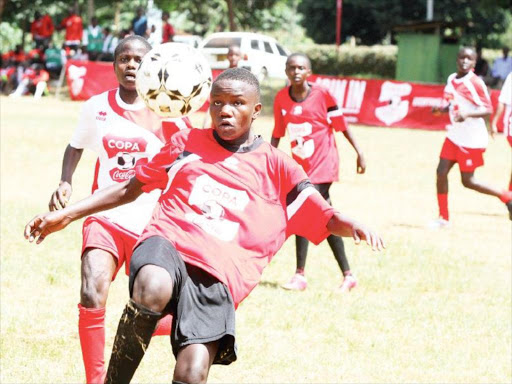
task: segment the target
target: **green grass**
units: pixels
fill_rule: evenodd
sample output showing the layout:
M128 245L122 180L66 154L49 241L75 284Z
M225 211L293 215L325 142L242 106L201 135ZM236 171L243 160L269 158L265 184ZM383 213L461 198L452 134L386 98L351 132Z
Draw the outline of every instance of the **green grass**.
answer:
M444 231L426 231L425 224L436 216L435 169L444 133L356 126L354 132L367 157L368 169L366 175L356 175L354 152L340 134L338 140L341 157L341 181L332 187L331 196L337 208L378 229L387 242L387 250L377 255L364 245L355 246L349 238L345 243L351 265L360 285L348 295L339 296L333 291L341 283L341 275L326 243L310 248L307 269L309 288L303 293L291 293L278 288L294 271L294 243L289 240L265 271L260 285L237 310L237 338L239 346L239 361L228 367L213 366L209 382L244 383L370 383L503 383L512 381L511 225L503 204L495 199L462 188L456 167L450 176L450 204L453 227ZM81 223L74 223L62 232L51 236L38 246L25 242L22 236L23 227L35 214L46 210L49 198L59 179L62 155L77 120L80 104L46 98L37 103L30 98L15 100L0 98L1 141L1 208L0 383L78 383L84 380L77 329L80 271ZM167 337L152 339L148 352L134 378L134 382L162 383L171 381L174 362ZM497 185L507 186L510 170L510 149L502 136L489 144L485 166L477 171L477 177ZM107 344L105 355L108 360L118 320L127 298L127 277L120 275L112 285L107 314ZM85 152L74 179L74 201L89 194L95 156ZM274 122L268 114L255 122L257 130L268 140ZM268 91L264 99L266 111L271 111ZM195 115L192 121L202 123L202 115ZM290 149L282 140L282 150Z

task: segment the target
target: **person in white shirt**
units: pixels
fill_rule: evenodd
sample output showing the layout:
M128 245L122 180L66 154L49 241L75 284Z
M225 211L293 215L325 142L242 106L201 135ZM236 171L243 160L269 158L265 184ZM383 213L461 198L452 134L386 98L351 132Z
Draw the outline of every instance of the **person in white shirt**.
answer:
M503 56L494 60L493 65L491 71L491 75L493 79L493 85L498 88L501 88L508 74L512 72L512 57L509 56L509 48L505 46L502 50Z

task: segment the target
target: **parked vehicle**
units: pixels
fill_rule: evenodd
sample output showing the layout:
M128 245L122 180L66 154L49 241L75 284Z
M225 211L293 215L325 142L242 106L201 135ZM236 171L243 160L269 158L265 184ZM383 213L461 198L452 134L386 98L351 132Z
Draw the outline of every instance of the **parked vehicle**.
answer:
M214 69L224 69L228 67L227 54L229 47L233 45L239 46L243 55L243 59L238 65L247 68L258 77L260 81L266 77L286 79L285 70L286 61L289 51L278 43L274 38L264 35L256 33L244 32L221 32L214 33L204 39L199 47L207 58L213 70Z

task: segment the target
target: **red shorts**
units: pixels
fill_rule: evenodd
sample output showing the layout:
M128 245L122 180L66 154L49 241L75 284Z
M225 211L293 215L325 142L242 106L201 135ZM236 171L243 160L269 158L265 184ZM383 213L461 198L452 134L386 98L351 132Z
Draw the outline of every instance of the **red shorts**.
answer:
M440 158L457 162L459 166L461 172L473 172L477 168L484 164L483 153L485 152L485 148L472 148L460 147L455 144L450 140L446 138L441 151Z
M109 252L117 261L117 267L112 279L113 281L124 262L125 266L125 273L129 276L129 268L132 252L138 237L137 235L112 222L105 218L93 216L95 217L89 217L84 221L83 228L83 235L82 256L86 249L93 248L100 249Z
M511 147L512 145L512 136L507 136L507 139L510 145Z

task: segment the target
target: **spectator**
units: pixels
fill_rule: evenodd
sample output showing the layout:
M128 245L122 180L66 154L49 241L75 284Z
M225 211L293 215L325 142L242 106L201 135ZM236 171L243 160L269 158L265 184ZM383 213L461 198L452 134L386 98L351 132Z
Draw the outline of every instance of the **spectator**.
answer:
M161 43L161 36L158 32L157 34L156 26L154 25L152 25L150 29L147 32L147 40L151 45L153 48Z
M169 12L165 11L162 14L162 43L171 42L174 40L175 31L174 30L173 25L168 22L169 16Z
M47 87L47 83L49 79L49 73L43 68L42 64L35 63L25 70L22 79L15 91L9 97L19 97L28 92L34 93L34 99L40 99Z
M34 15L34 20L31 24L30 31L36 48L42 48L43 52L47 48L52 36L54 30L54 26L53 22L51 18L47 13L42 17L40 12L36 11Z
M119 40L111 31L109 27L105 27L103 31L104 37L103 43L102 52L98 60L105 61L113 61L114 57L114 51L117 45Z
M104 38L102 28L98 25L98 21L96 17L92 17L91 22L84 34L83 39L83 45L87 46L87 50L89 55L89 60L95 61L101 53L103 48Z
M503 57L498 58L494 61L491 72L492 80L493 78L491 85L497 88L501 88L507 76L512 70L512 57L508 57L509 48L505 46L502 50L503 54Z
M73 55L72 53L71 59L73 60L84 61L88 61L89 59L89 54L86 45L82 45L82 47L77 49Z
M131 24L132 28L134 34L139 36L146 37L147 31L147 17L145 16L143 7L138 7L137 10L137 16L133 19Z
M65 46L71 50L77 51L80 46L83 34L83 28L82 19L77 13L73 7L68 8L68 17L64 18L58 28L60 30L65 29Z
M474 72L477 76L481 77L484 81L487 76L489 71L489 66L487 60L485 60L482 56L482 49L479 45L476 49L477 58L475 67Z
M45 62L46 68L50 74L54 78L58 78L66 59L65 56L64 50L54 46L53 42L50 42L49 46L44 53L45 57Z

